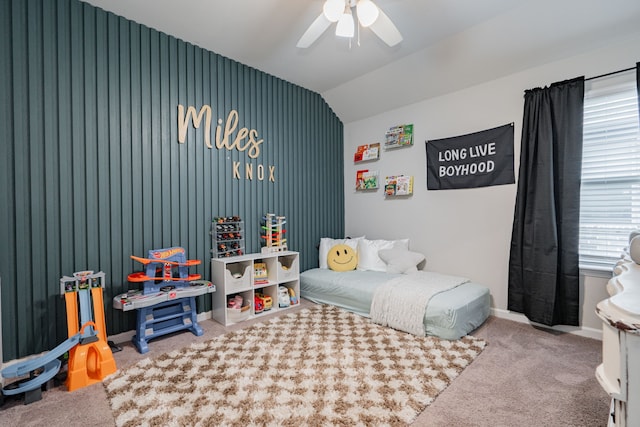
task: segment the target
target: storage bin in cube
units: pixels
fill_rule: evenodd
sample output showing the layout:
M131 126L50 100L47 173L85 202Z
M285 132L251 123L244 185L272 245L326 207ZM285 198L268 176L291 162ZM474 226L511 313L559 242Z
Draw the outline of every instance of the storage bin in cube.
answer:
M285 281L292 280L298 277L299 273L299 258L295 255L291 255L289 256L282 256L278 257L278 281L281 282Z
M242 291L251 288L251 263L234 263L232 264L227 264L225 273L226 293Z
M239 309L235 308L227 308L227 318L229 322L235 323L240 322L246 320L250 317L251 313L251 306L248 304Z

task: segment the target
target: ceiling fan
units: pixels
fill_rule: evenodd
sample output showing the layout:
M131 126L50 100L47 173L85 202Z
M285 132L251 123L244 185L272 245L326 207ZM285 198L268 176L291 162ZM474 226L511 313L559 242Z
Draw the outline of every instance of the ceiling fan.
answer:
M354 8L360 26L369 28L389 46L394 46L403 40L402 36L396 27L386 14L370 0L326 0L323 6L323 11L313 22L299 40L296 46L300 48L307 48L317 40L327 29L332 23L337 22L335 35L350 38L354 36L354 25L353 12Z

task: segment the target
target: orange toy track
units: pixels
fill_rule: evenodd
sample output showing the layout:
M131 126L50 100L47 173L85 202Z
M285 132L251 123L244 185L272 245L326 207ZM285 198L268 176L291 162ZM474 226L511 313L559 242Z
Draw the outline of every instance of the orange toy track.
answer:
M160 263L175 266L189 266L198 265L202 262L199 260L188 260L183 263L161 259L154 259L138 257L132 255L130 258L141 263L145 265L153 263Z
M135 282L158 281L190 281L197 280L201 278L201 274L189 274L187 278L171 277L151 277L147 276L144 272L137 272L128 275L127 277L129 282Z

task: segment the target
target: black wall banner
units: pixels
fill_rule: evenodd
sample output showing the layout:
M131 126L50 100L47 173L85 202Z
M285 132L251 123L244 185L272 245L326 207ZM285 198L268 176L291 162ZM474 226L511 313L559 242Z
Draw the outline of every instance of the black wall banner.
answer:
M472 188L515 183L514 170L514 131L513 124L508 124L499 127L461 136L426 141L427 173L427 186L429 190Z

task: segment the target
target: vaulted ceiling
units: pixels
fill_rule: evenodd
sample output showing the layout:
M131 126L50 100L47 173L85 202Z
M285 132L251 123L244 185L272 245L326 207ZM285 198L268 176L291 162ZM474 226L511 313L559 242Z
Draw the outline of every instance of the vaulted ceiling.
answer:
M344 122L350 122L427 98L440 95L603 46L613 41L640 34L640 0L374 0L401 32L404 41L390 48L365 27L351 40L335 37L335 23L308 49L296 48L297 41L322 10L323 0L83 0L88 3L212 51L321 94ZM630 58L631 65L640 58Z

